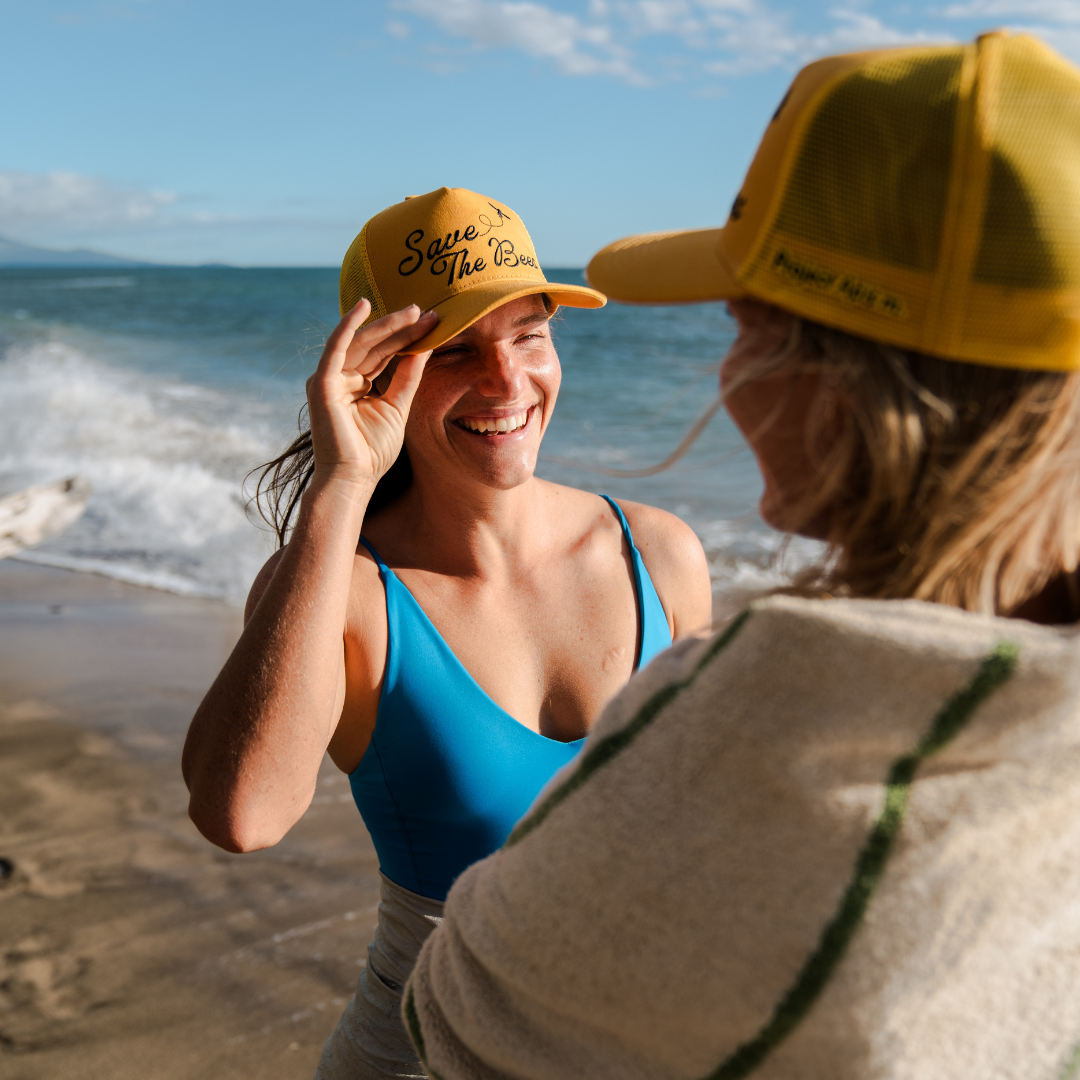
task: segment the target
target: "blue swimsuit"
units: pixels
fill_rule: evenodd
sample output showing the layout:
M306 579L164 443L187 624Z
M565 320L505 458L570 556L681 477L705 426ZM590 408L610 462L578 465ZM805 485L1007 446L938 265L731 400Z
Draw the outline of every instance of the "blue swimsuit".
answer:
M375 727L366 753L349 777L354 799L371 836L385 877L411 891L442 902L453 881L466 867L498 849L554 772L576 756L585 739L566 743L547 738L518 722L490 698L457 658L412 595L366 540L360 538L377 563L387 596L388 642L385 673ZM639 625L637 669L672 643L666 616L620 507L607 498L619 519L632 556Z

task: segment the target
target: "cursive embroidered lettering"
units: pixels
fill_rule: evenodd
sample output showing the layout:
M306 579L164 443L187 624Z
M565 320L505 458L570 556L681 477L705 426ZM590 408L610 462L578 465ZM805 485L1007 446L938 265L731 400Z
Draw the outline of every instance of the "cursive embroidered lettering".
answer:
M408 276L420 268L424 260L423 252L412 245L422 241L424 237L424 230L416 229L405 240L405 245L410 253L399 264L399 275ZM415 257L415 263L411 262ZM413 263L407 267L408 263Z
M905 318L905 305L902 299L878 286L847 273L842 273L816 265L781 248L777 250L771 261L772 269L800 286L827 293L850 304L897 318Z
M538 268L538 264L533 257L516 252L511 240L493 237L488 240L489 247L495 245L493 261L496 266L502 266L515 267L520 265Z
M830 289L835 282L838 276L836 272L817 267L794 257L781 248L774 257L772 265L777 270L801 284L826 289Z
M443 253L453 250L460 242L469 242L477 238L477 230L471 223L463 232L456 230L452 233L448 233L445 238L437 238L430 243L427 250L427 256L429 260L438 259Z
M452 285L455 279L460 280L486 267L486 263L483 257L477 257L474 262L469 263L469 251L466 247L451 252L447 252L431 263L430 270L433 275L447 274L447 285Z
M411 275L427 262L431 273L436 276L447 275L447 285L488 268L489 263L482 255L469 262L469 250L462 245L481 238L494 228L499 228L512 218L492 204L499 218L497 226L484 214L478 215L478 220L487 227L482 233L474 223L431 239L425 248L420 246L425 237L424 230L416 229L406 237L404 243L408 253L399 264L399 273L403 276ZM512 241L492 238L487 242L495 247L492 263L497 266L525 266L539 268L535 257L516 252Z

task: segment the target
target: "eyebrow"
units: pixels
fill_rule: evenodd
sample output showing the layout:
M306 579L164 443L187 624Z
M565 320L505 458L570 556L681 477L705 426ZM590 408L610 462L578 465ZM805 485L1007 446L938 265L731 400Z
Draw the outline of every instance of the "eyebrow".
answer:
M551 313L545 311L534 312L518 318L512 325L514 329L519 329L527 326L550 321L551 317ZM435 350L437 352L441 349L446 347L459 338L467 338L471 336L472 327L470 326L463 331L457 337L446 342Z
M549 321L551 316L546 310L539 312L535 312L521 317L514 322L513 326L517 328L541 322Z

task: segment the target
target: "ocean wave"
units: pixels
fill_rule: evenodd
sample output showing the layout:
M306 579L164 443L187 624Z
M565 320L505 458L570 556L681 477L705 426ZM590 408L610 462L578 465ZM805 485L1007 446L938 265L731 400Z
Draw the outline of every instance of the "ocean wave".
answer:
M0 484L5 492L79 473L95 488L85 515L66 532L25 555L26 560L106 574L118 579L178 592L239 602L271 548L267 535L248 520L240 485L251 464L272 457L278 438L265 417L247 414L217 391L114 367L62 341L13 346L0 363Z
M19 556L27 561L106 575L124 581L183 594L242 602L253 578L273 548L272 536L249 519L242 491L243 478L253 465L276 455L288 437L295 404L169 378L167 360L162 357L160 375L108 363L108 345L76 344L55 337L13 345L0 360L0 494L80 473L94 486L86 514L66 532ZM694 526L706 550L715 591L744 593L784 585L793 573L820 557L821 545L799 539L788 540L767 528L756 514L709 517L756 501L756 472L750 460L724 464L723 475L734 488L723 505L716 488L717 466L686 476L687 469L642 482L604 480L602 487L621 497L667 506ZM557 452L585 463L621 459L629 452L563 439ZM548 468L556 482L579 483L586 472Z
M86 276L82 277L45 281L33 284L32 288L43 289L86 289L109 288L126 288L135 286L135 278L128 276Z
M695 524L695 529L706 551L714 592L733 590L741 592L764 591L789 584L793 577L822 558L826 547L819 542L800 537L790 537L772 530L755 514L733 519L723 519Z

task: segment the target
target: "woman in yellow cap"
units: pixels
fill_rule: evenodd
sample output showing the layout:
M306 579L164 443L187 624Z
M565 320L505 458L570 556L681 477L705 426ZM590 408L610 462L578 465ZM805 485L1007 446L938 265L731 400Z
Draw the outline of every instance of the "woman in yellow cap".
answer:
M676 645L610 704L572 768L541 798L498 853L465 871L449 894L443 926L426 943L406 992L405 1014L429 1074L447 1080L488 1077L815 1080L1049 1080L1078 1076L1080 1058L1080 304L1080 72L1033 38L994 33L970 45L921 46L827 58L801 71L770 124L725 228L633 237L602 250L588 267L589 280L614 298L638 303L728 299L740 332L721 369L725 403L755 453L765 483L761 512L776 528L826 540L827 556L787 594L761 599L710 640Z
M183 759L193 821L210 840L233 852L274 845L309 806L324 751L346 774L379 856L382 884L379 927L354 999L325 1050L319 1074L324 1079L423 1075L399 1018L400 993L422 941L439 919L445 894L462 869L497 848L555 771L572 760L604 702L671 640L709 624L711 593L703 551L689 527L664 512L546 483L533 476L537 454L558 395L560 372L548 325L556 304L598 308L605 299L592 289L546 282L525 228L506 206L469 191L444 188L390 207L367 223L346 255L341 278L342 318L307 386L311 428L265 473L281 546L251 588L243 636L192 722Z

